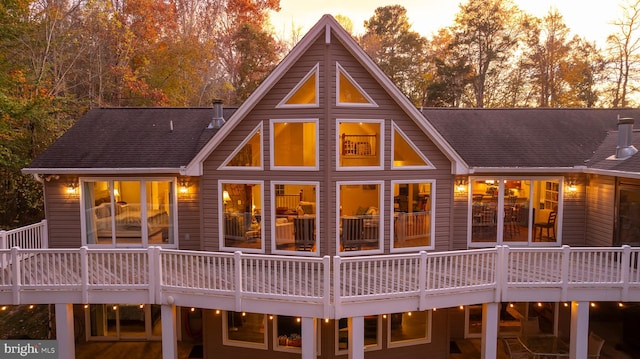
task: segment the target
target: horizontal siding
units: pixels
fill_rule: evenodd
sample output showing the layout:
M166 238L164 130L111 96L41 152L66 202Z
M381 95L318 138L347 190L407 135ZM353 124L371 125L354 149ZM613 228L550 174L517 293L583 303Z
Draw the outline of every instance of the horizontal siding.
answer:
M390 215L391 181L404 179L408 181L417 179L436 180L436 233L435 244L438 249L448 249L450 241L451 173L451 163L447 158L371 76L337 41L333 40L328 52L322 35L305 55L305 59L295 64L289 70L220 144L204 164L204 174L202 178L203 238L203 250L219 250L219 236L218 219L219 213L218 180L264 180L264 201L262 211L266 253L270 252L271 220L270 183L280 181L316 181L320 183L320 201L317 206L321 220L319 224L321 255L336 255L336 203L335 182L340 181L384 181L384 237L389 239L392 220ZM269 169L269 140L270 136L269 119L296 119L319 118L319 171L274 171ZM384 119L384 149L385 171L336 171L336 119ZM264 159L264 171L226 171L217 169L223 162L240 144L260 122L263 122ZM436 168L431 170L409 171L391 170L390 160L392 151L390 138L392 133L392 119ZM297 109L280 109L274 108L316 63L320 63L320 108ZM335 106L335 91L336 60L340 63L354 80L379 104L380 108L347 108ZM391 246L387 239L383 245L387 252ZM329 106L323 106L328 99Z
M201 223L199 182L197 178L191 178L191 185L189 188L189 193L185 195L178 194L178 233L179 237L178 242L179 248L185 250L199 250L202 248L201 239Z
M67 184L73 179L63 176L57 180L53 179L44 183L45 203L45 213L47 221L50 248L77 248L81 246L82 242L81 238L80 207L79 199L77 197L70 197L66 193Z
M448 319L448 310L439 310L432 313L431 336L431 342L427 344L414 345L396 348L388 348L388 317L382 319L380 323L381 329L380 343L382 350L367 351L365 355L367 359L385 359L389 358L408 359L428 357L429 358L449 358ZM259 357L265 359L300 358L300 353L288 353L271 350L251 349L231 346L222 344L223 335L222 330L222 314L215 314L215 310L203 310L203 320L205 351L205 358L240 358ZM320 340L318 344L321 354L317 357L323 359L346 358L347 355L335 355L336 334L336 322L332 320L327 323L323 321L317 325L320 331L318 336ZM268 329L266 328L268 347L272 349L275 331L273 325L276 320L267 320Z
M589 180L586 195L587 214L586 227L586 245L591 246L609 246L613 244L614 222L615 190L615 180L613 177L597 176L592 176Z
M585 231L586 233L586 212L585 203L586 197L585 186L578 186L579 190L573 197L565 196L563 206L562 239L562 244L573 246L583 246L586 242Z

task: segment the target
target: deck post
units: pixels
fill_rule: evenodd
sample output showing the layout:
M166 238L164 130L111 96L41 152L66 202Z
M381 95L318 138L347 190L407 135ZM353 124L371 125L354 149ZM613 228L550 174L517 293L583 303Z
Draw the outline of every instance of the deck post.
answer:
M483 303L482 308L482 342L481 344L482 350L481 359L497 358L497 343L500 303L491 302L493 303Z
M176 307L171 304L162 304L161 307L162 339L162 359L178 359L177 342L177 332Z
M571 304L571 317L570 340L570 359L587 358L588 350L589 317L589 302L583 301L578 302L574 301Z
M302 359L316 359L316 349L317 345L316 341L315 322L314 318L306 317L302 317L301 327L302 347Z
M348 332L349 341L348 350L348 359L364 359L364 319L363 315L358 317L350 317L348 320L350 324Z
M58 355L59 358L75 359L75 342L74 329L73 306L72 304L59 303L55 305L55 313L56 335Z

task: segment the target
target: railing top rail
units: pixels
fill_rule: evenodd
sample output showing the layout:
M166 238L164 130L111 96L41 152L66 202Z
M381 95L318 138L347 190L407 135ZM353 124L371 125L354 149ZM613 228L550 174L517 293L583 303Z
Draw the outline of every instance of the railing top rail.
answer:
M38 222L33 224L32 224L12 229L8 230L5 230L5 234L8 235L15 233L17 233L30 230L36 228L44 226L44 222Z

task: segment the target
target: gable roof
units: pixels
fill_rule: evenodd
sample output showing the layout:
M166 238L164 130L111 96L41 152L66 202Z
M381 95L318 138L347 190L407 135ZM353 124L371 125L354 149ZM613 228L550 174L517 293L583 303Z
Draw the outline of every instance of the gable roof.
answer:
M591 167L609 168L615 166L630 171L640 171L640 156L634 156L626 161L610 161L618 164L601 162L607 157L615 153L617 142L617 131L618 117L640 118L640 110L634 109L523 108L511 109L470 109L448 108L430 108L421 110L423 114L455 149L470 167L470 171L507 171L540 169L546 171L553 171ZM637 146L640 142L637 133L634 139Z
M420 112L392 81L375 63L342 26L330 15L324 15L319 20L238 109L221 129L202 149L185 169L184 174L197 176L202 174L202 164L218 145L257 104L269 91L322 35L326 44L330 44L332 34L341 43L408 115L452 162L452 173L466 172L466 164L429 122L425 121Z
M207 128L214 114L213 108L100 108L91 110L23 170L23 172L43 174L52 173L72 173L76 174L89 173L179 173L213 136L217 130ZM236 109L228 108L224 110L224 117L229 117Z

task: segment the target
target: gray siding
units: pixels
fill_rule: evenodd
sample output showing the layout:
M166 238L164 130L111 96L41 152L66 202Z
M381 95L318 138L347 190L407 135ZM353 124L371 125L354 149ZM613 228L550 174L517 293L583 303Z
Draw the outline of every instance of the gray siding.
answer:
M70 177L60 176L60 178L44 182L45 204L45 214L47 221L50 248L77 248L81 246L81 237L80 208L79 198L69 196L66 192L67 184L72 180Z
M586 195L587 216L586 225L586 245L591 246L611 246L613 242L614 225L615 187L615 178L606 176L594 176L589 177Z
M448 310L439 310L432 313L431 338L431 343L395 348L387 348L388 334L388 319L382 318L381 323L381 332L380 341L382 350L365 351L365 356L369 359L380 359L393 358L406 359L427 357L444 359L449 357L449 315ZM274 358L299 358L301 354L273 351L274 335L274 320L267 319L267 343L269 350L243 348L223 345L222 340L223 336L222 329L222 314L217 314L212 310L203 310L204 333L203 342L207 344L204 347L204 358L247 358L258 357L266 359ZM323 319L318 319L319 335L320 340L318 344L321 354L317 357L322 359L347 358L347 354L335 355L335 321L331 320L326 324Z
M450 246L451 174L451 163L414 121L405 113L359 62L333 37L328 49L322 35L299 62L294 65L289 70L220 144L204 163L204 175L202 179L203 237L203 250L220 250L218 220L219 213L218 180L264 180L264 201L262 211L266 253L270 253L271 233L271 183L279 181L316 181L320 183L319 207L320 255L336 255L336 181L384 181L384 223L385 251L389 250L391 198L391 180L411 179L436 180L435 207L436 238L435 245L438 250L448 250ZM319 119L319 171L279 171L270 169L269 157L270 119ZM384 170L362 171L336 171L336 119L384 120ZM264 171L217 170L220 166L261 121L263 124L262 138L264 145L263 163ZM392 121L396 123L415 145L431 162L436 168L431 170L390 170ZM336 80L336 61L340 64L380 107L374 108L351 108L335 105ZM319 64L319 108L276 108L276 106L316 64Z

